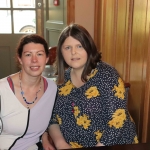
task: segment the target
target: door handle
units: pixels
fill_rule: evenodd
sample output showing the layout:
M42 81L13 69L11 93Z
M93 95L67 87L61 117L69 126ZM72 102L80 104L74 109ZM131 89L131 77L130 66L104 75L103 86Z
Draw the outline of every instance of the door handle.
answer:
M41 3L38 3L38 7L41 7Z

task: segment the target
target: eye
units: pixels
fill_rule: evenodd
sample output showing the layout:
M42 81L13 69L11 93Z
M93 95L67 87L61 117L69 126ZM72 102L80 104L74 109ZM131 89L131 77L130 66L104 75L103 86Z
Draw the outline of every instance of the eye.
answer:
M39 53L36 55L41 56L43 55L43 53Z
M77 45L77 48L83 48L83 46L81 45Z
M26 53L25 56L28 57L32 55L30 53Z
M66 50L70 50L71 48L71 46L67 46L63 48Z

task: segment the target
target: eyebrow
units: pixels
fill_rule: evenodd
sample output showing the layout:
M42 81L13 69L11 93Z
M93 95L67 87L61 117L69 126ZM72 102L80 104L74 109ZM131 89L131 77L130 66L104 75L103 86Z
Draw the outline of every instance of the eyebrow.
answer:
M45 50L41 50L37 51L37 53L40 52L45 52ZM30 51L24 51L26 52L22 52L25 53L33 53Z

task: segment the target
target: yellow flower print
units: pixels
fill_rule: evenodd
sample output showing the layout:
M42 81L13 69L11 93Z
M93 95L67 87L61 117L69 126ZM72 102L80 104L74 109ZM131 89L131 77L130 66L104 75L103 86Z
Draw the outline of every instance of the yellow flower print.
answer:
M75 119L77 117L80 112L80 111L77 105L76 107L75 105L74 109L74 113Z
M114 127L118 129L119 128L123 127L124 121L126 120L126 116L125 111L124 109L120 109L116 110L114 114L112 116L113 119L108 122L109 126L111 127L115 126Z
M97 142L99 142L102 136L102 134L99 130L93 133L97 136L96 137Z
M135 135L133 144L135 144L139 143L137 136L136 137Z
M88 80L94 76L95 76L95 74L99 71L96 69L94 69L90 74L88 77Z
M114 118L120 117L120 119L121 117L124 121L126 118L125 110L123 109L117 109L113 115L111 116Z
M70 142L71 148L81 148L84 147L76 142Z
M59 94L62 95L66 96L66 95L70 94L70 93L72 89L73 87L74 89L74 85L71 83L70 79L65 85L66 86L64 86L58 90L60 91Z
M116 119L113 120L109 122L111 128L113 126L117 129L123 127L123 121L121 120L114 120Z
M115 96L121 99L124 99L125 95L124 97L125 91L125 89L124 84L121 78L119 76L118 83L119 83L118 86L114 85L113 91L116 91Z
M89 117L87 115L83 114L83 116L78 117L77 120L77 125L82 126L83 126L84 129L88 129L88 128L91 124L90 125L91 120L88 120Z
M60 126L62 123L62 119L58 116L60 115L56 115L57 120Z
M87 97L87 99L91 99L89 98L100 96L100 94L96 86L92 86L94 87L90 87L90 88L86 90L85 94Z
M78 119L77 117L77 124L80 126L82 126L83 122L83 119L81 115Z

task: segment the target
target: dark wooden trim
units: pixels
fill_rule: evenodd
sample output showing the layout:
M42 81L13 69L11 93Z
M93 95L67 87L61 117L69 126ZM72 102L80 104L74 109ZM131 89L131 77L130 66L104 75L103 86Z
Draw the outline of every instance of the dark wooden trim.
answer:
M149 68L150 60L150 28L149 31L149 37L148 48L147 63L147 67L146 71L147 69L146 76L145 91L144 105L143 120L142 136L142 142L147 142L148 134L149 123L150 113L149 108L150 110L150 66Z
M67 0L67 22L68 26L70 23L74 23L75 21L75 0Z
M95 9L94 15L95 13L94 24L94 39L95 43L99 49L100 42L99 41L100 39L99 37L100 33L99 35L100 32L100 28L102 27L100 27L101 13L100 14L101 8L100 10L101 6L100 8L101 5L99 4L103 3L99 0L95 0L95 6L94 11Z
M115 0L114 3L114 10L113 15L114 13L114 17L113 20L114 18L113 25L113 29L112 40L112 44L113 48L112 46L112 53L111 51L112 55L113 56L114 56L112 60L112 65L115 66L116 58L116 51L117 37L117 28L118 14L118 0Z
M125 73L126 71L125 77L125 81L128 82L129 82L130 78L130 67L131 59L130 61L131 57L131 48L132 44L131 46L132 38L132 33L133 19L134 4L134 0L130 0L128 4L129 4L129 12L127 12L128 16L127 22L128 22L127 26L127 30L126 43L127 44L126 47L126 55L127 53L126 58L126 69Z

